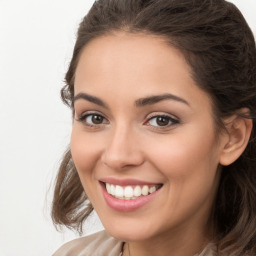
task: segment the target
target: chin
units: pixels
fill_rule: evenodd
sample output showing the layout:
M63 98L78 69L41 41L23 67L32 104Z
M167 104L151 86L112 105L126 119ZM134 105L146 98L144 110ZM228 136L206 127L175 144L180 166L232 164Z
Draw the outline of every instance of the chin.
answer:
M106 225L104 225L105 228L108 233L115 238L122 241L131 241L129 242L141 241L146 240L153 236L154 231L153 233L152 227L146 228L143 224L139 225L124 224L116 223L116 225L110 222Z

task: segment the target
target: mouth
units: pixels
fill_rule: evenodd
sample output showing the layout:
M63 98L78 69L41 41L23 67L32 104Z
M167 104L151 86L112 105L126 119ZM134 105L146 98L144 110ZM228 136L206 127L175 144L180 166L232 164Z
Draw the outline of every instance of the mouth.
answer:
M162 187L162 184L148 185L128 185L124 186L107 183L102 182L105 187L107 193L117 199L126 200L134 200L141 197L147 196L154 193Z
M119 180L111 177L100 180L100 183L105 201L110 208L116 211L123 212L129 212L138 210L142 207L149 204L151 201L155 201L155 198L159 197L161 189L163 186L163 184L159 184L147 182L131 179Z

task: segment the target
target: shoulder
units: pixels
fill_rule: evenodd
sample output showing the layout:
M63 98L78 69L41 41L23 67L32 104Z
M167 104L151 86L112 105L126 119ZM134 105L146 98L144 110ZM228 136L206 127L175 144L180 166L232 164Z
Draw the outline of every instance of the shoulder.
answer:
M102 256L106 255L113 256L119 256L121 250L122 244L122 242L117 240L109 235L105 230L104 230L91 235L73 240L65 244L58 249L53 255L54 256L89 256L93 254L93 255Z
M194 255L197 256L215 256L219 255L217 253L217 246L212 242L208 244L200 254Z

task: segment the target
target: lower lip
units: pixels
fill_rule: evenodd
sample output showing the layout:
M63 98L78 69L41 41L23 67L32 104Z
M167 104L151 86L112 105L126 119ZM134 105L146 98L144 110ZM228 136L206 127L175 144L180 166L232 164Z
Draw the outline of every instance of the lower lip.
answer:
M118 199L107 193L105 186L106 185L101 183L102 187L103 195L109 207L117 211L123 212L127 212L134 211L140 208L148 203L153 200L158 193L159 193L160 188L151 194L150 194L146 196L141 196L135 199L127 200Z

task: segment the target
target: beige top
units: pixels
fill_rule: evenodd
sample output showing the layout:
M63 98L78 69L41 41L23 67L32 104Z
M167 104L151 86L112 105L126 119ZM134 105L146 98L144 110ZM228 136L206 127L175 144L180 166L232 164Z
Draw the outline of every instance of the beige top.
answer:
M76 239L65 244L52 255L55 256L120 256L122 250L123 242L116 239L108 235L108 233L104 230L94 234L84 237ZM214 245L211 243L199 254L194 256L217 256L216 250Z

